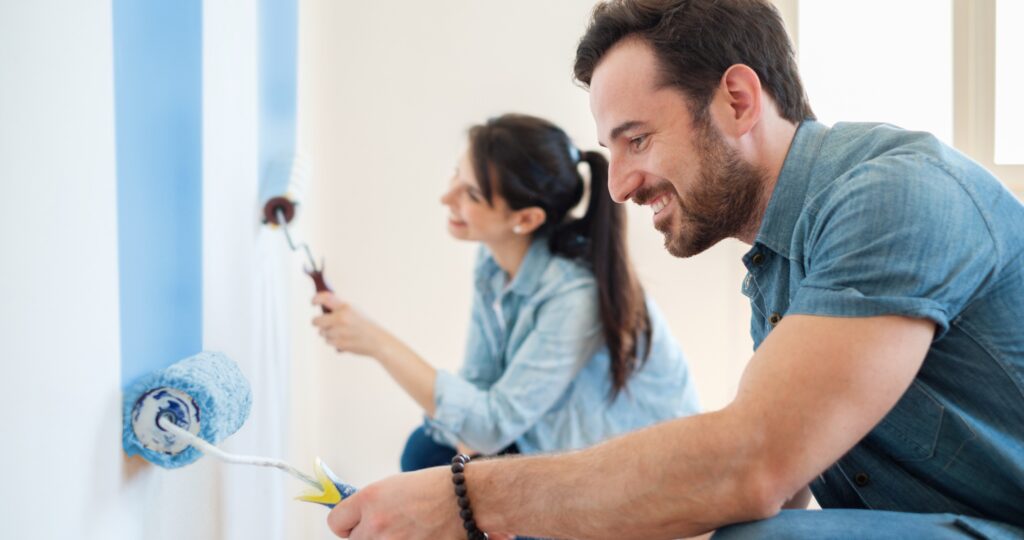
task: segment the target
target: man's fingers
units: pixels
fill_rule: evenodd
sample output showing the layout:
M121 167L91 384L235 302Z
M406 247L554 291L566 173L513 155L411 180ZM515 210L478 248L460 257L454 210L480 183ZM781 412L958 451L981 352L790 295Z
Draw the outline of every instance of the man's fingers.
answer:
M328 514L327 523L332 532L338 536L344 538L349 538L353 529L359 524L361 512L358 499L360 494L356 494L338 503L332 511Z

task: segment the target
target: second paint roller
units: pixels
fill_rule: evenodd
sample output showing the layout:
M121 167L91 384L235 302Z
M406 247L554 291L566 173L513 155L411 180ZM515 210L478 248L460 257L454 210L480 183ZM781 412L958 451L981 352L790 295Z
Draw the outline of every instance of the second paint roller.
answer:
M292 251L303 250L309 263L306 273L311 277L318 292L332 291L325 281L323 273L324 267L323 262L318 266L307 243L295 244L289 231L288 226L295 217L309 173L308 161L301 155L295 155L291 162L276 162L267 173L260 191L260 199L262 206L262 223L281 228ZM326 306L321 306L324 314L332 311Z
M194 462L204 453L229 463L277 468L308 484L312 488L298 499L331 507L356 492L353 487L340 481L318 457L315 466L315 479L283 461L271 458L230 454L214 446L238 430L249 415L252 399L250 385L236 364L222 353L204 352L136 379L125 391L123 398L123 446L128 455L139 454L150 462L165 468L178 468Z

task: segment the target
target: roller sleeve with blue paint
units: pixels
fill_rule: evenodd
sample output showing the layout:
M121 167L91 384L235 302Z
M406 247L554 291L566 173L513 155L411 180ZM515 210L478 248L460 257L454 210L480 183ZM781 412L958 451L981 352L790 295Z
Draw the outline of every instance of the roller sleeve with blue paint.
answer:
M251 456L241 456L225 452L214 446L240 429L248 417L252 402L250 385L235 362L221 353L203 352L158 371L141 376L124 391L124 408L123 446L128 455L139 455L154 464L170 469L186 466L207 453L229 463L278 468L313 487L297 499L331 507L354 493L355 488L340 481L320 459L316 459L315 478L280 460Z
M134 381L124 393L124 416L123 446L128 455L138 454L153 463L166 468L177 468L194 462L201 456L200 452L159 425L160 420L169 421L215 445L238 430L249 416L252 399L250 385L234 362L221 353L204 352L178 362L162 370L147 374Z

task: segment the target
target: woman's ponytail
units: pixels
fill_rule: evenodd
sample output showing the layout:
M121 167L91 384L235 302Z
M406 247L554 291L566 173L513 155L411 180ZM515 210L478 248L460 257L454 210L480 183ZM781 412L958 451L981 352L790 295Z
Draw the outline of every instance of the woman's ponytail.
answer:
M605 342L609 352L613 399L625 385L631 375L641 364L650 350L651 326L643 292L629 258L626 243L626 219L624 207L613 202L608 191L608 161L600 152L586 151L581 153L581 162L587 163L590 173L590 194L586 213L581 219L569 221L555 230L551 238L551 250L568 257L584 259L591 268L598 286L600 314Z

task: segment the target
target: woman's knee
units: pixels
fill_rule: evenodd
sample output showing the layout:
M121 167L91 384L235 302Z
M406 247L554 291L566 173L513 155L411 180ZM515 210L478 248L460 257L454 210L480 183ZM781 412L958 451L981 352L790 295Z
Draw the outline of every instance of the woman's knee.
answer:
M407 472L447 464L455 454L455 449L435 442L426 432L422 425L411 433L407 441L401 457L400 464L402 472Z

